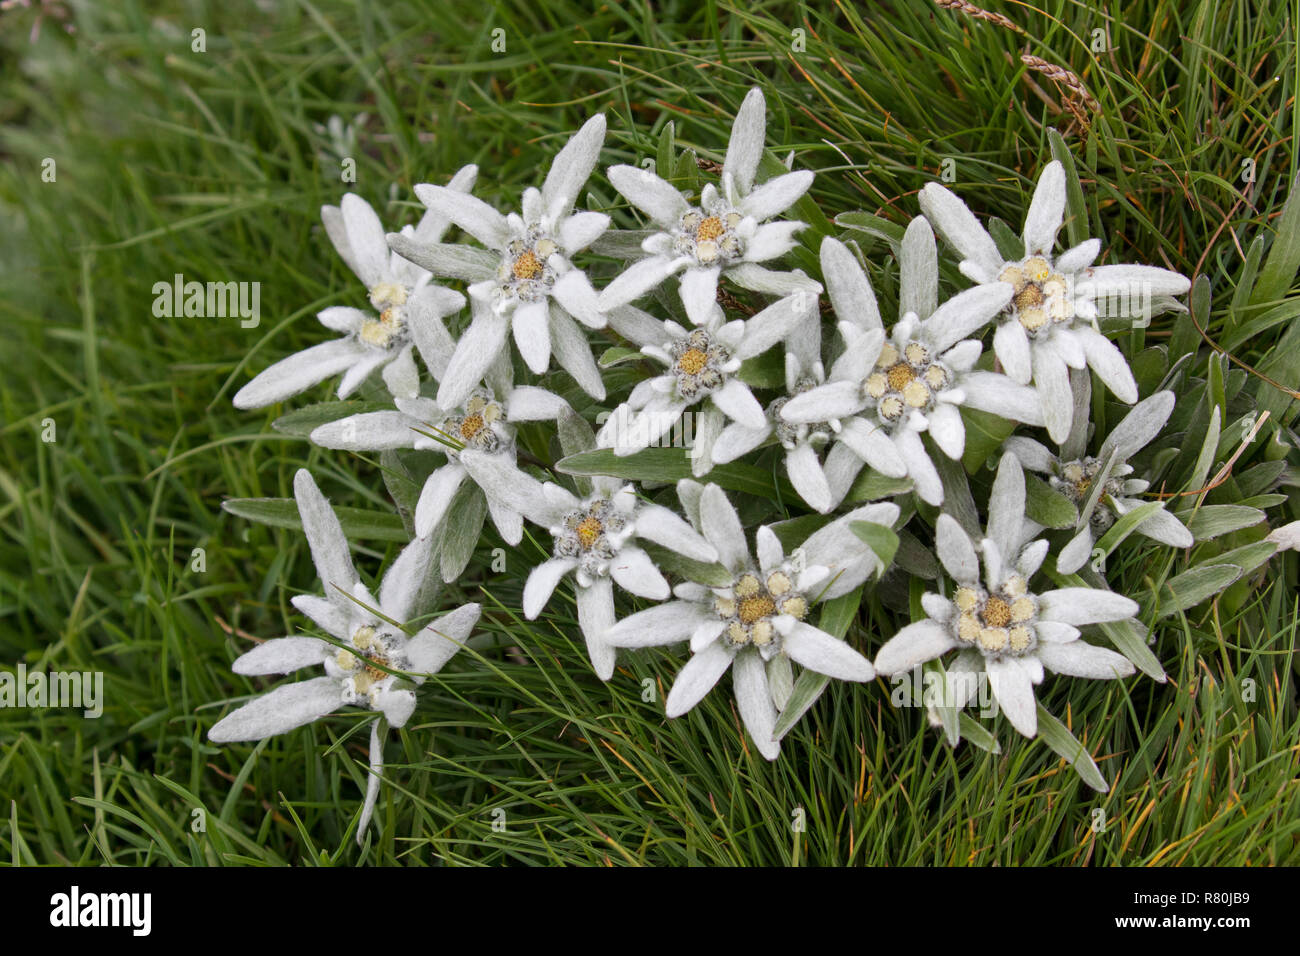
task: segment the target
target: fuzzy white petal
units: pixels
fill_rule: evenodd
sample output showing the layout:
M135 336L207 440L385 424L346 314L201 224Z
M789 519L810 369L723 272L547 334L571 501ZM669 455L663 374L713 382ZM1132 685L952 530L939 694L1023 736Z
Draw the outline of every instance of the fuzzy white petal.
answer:
M617 165L607 169L607 175L611 183L620 194L661 226L672 227L689 211L689 205L678 190L669 183L648 170L628 165Z
M636 514L636 535L670 549L692 560L713 563L718 560L718 552L682 518L661 505L641 505Z
M1123 620L1133 617L1139 609L1138 603L1127 597L1097 588L1072 587L1052 590L1039 595L1039 616L1044 620L1079 625Z
M861 682L872 680L876 673L868 660L844 642L817 628L802 622L797 622L784 638L783 650L794 661L816 672L842 680Z
M756 171L763 152L765 137L766 109L762 91L756 87L748 92L734 120L723 168L724 177L729 176L742 196L748 194L752 188Z
M549 308L546 300L521 304L512 315L511 324L515 342L524 361L531 371L539 375L545 373L550 363L551 344L548 319Z
M601 680L609 680L613 674L617 653L614 647L606 642L604 636L613 624L615 613L611 582L606 578L600 578L589 587L578 587L576 596L579 624L585 638L589 657L595 672Z
M549 315L549 324L551 343L556 361L587 394L599 401L604 399L606 393L603 381L586 336L576 322L556 306L552 306Z
M739 211L742 215L749 216L760 222L782 213L807 192L813 182L814 174L806 170L783 174L760 185L745 197L740 203Z
M1037 707L1029 672L1015 658L990 658L985 661L985 669L991 689L998 702L1000 708L1016 730L1028 737L1036 736L1037 729Z
M686 269L681 278L679 293L688 318L696 325L704 325L710 320L717 306L717 285L721 267L713 267L695 267Z
M651 600L666 600L670 595L670 588L663 576L643 550L630 546L625 546L611 563L610 572L614 580L626 591Z
M669 718L678 717L692 709L716 684L732 663L732 655L716 640L692 655L676 677L668 695L665 712Z
M368 202L357 195L349 193L344 196L340 205L343 220L358 276L367 287L373 287L388 278L389 253L384 230L378 216Z
M1051 252L1055 244L1056 235L1062 225L1066 199L1066 181L1063 165L1054 159L1043 169L1032 197L1024 225L1023 236L1027 255Z
M906 626L884 645L875 656L874 666L877 673L886 676L907 672L924 663L940 656L958 644L946 626L930 620L922 620Z
M1031 381L1033 373L1031 351L1028 335L1021 323L1015 319L999 323L994 334L993 345L995 353L1007 376L1018 384L1026 385Z
M777 713L771 697L766 674L766 668L761 656L755 652L743 652L735 656L732 667L732 678L737 707L743 722L760 754L769 760L775 760L779 754L779 743L773 739Z
M490 249L503 249L510 238L510 230L505 217L481 199L453 189L431 184L420 184L415 186L415 191L419 199L428 207L452 222Z
M416 534L424 538L440 525L451 501L460 485L466 476L466 470L460 463L450 462L431 473L424 483L417 504L414 518Z
M1073 676L1097 679L1112 679L1130 676L1135 672L1135 667L1126 657L1112 650L1091 645L1080 640L1062 644L1048 643L1038 645L1036 656L1047 669L1057 673Z
M295 474L294 484L295 496L304 532L308 540L315 566L327 596L336 603L346 600L340 592L350 592L359 580L351 560L349 547L336 514L322 494L308 471L301 469Z
M437 396L438 405L446 410L460 406L480 382L505 344L510 319L495 313L492 309L476 305L471 324L462 336L441 380Z
M209 740L220 743L261 739L297 728L331 712L341 706L342 698L339 682L329 677L321 677L281 686L239 708L222 719L209 730Z
M603 636L605 641L612 646L633 648L665 645L687 640L698 625L717 618L701 605L690 601L673 600L636 613L617 622Z
M242 655L232 663L232 672L244 675L265 675L289 673L304 667L322 663L333 651L327 642L315 638L293 636L268 640Z
M366 348L349 337L322 343L289 356L270 366L242 387L232 400L236 408L247 410L266 406L293 396L328 378L353 366L367 352Z

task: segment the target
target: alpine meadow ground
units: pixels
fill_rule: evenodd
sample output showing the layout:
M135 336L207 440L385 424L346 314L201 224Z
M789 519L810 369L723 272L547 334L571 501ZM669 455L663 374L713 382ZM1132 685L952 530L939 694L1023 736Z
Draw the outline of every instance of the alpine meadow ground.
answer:
M1296 196L1297 4L1255 2L966 4L738 3L400 2L31 3L0 14L0 671L103 674L102 715L56 706L0 707L0 858L15 865L646 864L665 865L1282 865L1300 862L1300 711L1297 707L1298 554L1266 543L1266 534L1299 518L1300 198ZM620 656L614 680L593 674L569 582L534 621L522 612L528 572L552 555L545 529L529 524L515 547L492 524L442 605L481 604L478 638L422 686L415 714L388 738L375 820L360 850L355 840L368 769L369 715L352 709L256 744L214 745L207 734L220 717L270 684L231 672L231 662L264 640L304 632L292 598L321 590L295 513L232 514L223 501L293 498L295 472L306 467L337 508L362 580L377 583L411 536L393 506L425 459L330 451L306 441L315 422L293 408L333 398L333 380L289 404L240 412L231 397L269 364L322 341L317 312L361 299L321 225L321 208L357 192L393 231L424 213L413 189L478 164L476 195L506 209L590 115L604 111L609 134L581 201L630 229L640 224L604 171L613 164L714 175L721 167L733 118L753 86L765 95L769 154L817 174L793 211L808 224L788 264L817 276L823 237L853 241L881 303L899 301L898 244L927 182L946 184L1003 240L1017 236L1042 168L1055 158L1070 174L1068 237L1099 237L1103 262L1148 263L1192 278L1185 304L1115 336L1144 396L1168 387L1177 395L1151 500L1164 500L1197 537L1191 548L1148 550L1129 524L1098 540L1110 589L1136 600L1152 638L1125 649L1167 680L1088 681L1048 676L1036 696L1088 750L1109 790L1099 793L1045 739L1025 739L1001 716L953 747L922 707L894 707L899 682L832 683L767 762L755 749L729 693L711 693L688 714L666 721L663 702L686 654L656 648ZM843 614L841 635L867 657L881 649L922 590L898 568ZM772 455L733 499L746 525L808 514ZM967 420L970 482L989 488L1004 434L978 415ZM613 389L631 387L637 356L608 328L589 334ZM565 374L533 375L593 422L597 405ZM1112 429L1127 409L1095 387L1092 416ZM901 566L936 562L914 539L894 537ZM185 314L185 282L204 283L204 314ZM547 440L527 422L521 444L544 456ZM940 277L951 292L963 280L947 254ZM384 394L354 395L359 412Z

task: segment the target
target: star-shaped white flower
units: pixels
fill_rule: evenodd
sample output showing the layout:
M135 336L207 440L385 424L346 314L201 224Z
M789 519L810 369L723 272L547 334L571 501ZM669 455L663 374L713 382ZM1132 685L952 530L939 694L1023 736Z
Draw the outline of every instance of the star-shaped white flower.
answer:
M532 569L523 591L523 609L527 619L535 619L549 600L560 579L573 571L576 582L578 618L596 674L605 681L613 675L616 651L602 640L605 631L614 624L615 615L611 579L631 594L662 601L670 596L669 584L644 550L633 542L638 538L663 546L694 561L716 563L717 551L682 518L665 507L638 499L632 485L599 475L592 479L593 493L581 499L558 485L549 482L542 487L546 502L545 522L554 540L554 557Z
M830 677L859 682L872 680L875 674L869 661L843 641L806 622L812 604L848 593L880 569L879 559L850 529L851 522L862 521L891 525L898 519L899 508L890 502L863 506L826 525L787 556L772 529L762 525L755 534L756 560L752 556L738 515L719 486L682 482L678 489L688 513L734 579L726 587L710 587L690 581L676 586L674 600L631 615L616 624L604 635L607 643L616 647L641 648L690 640L692 656L676 677L665 706L668 718L680 716L693 708L730 668L738 710L759 752L769 760L777 759L780 744L773 736L779 709L786 701L774 688L791 686L790 661Z
M654 324L619 324L619 331L637 341L645 353L666 366L665 373L637 384L625 404L615 409L597 437L598 446L611 448L620 456L629 455L651 445L672 428L692 405L703 405L695 424L692 454L694 474L703 475L713 467L710 452L727 418L752 429L762 428L768 420L762 406L737 374L743 361L763 353L792 332L815 308L815 296L801 290L777 301L749 319L726 321L722 309L715 304L705 324L688 329L669 319L662 322L656 337Z
M905 672L955 649L961 651L948 667L949 685L958 707L964 707L976 689L976 676L985 674L994 697L1014 728L1029 738L1037 733L1037 708L1033 686L1043 681L1044 668L1060 674L1101 679L1125 677L1134 673L1134 664L1117 652L1081 641L1078 626L1131 619L1139 608L1130 598L1099 588L1072 587L1036 592L1030 586L1049 549L1045 538L1027 543L1041 528L1026 518L1024 474L1014 454L1007 452L1001 460L991 493L985 538L976 545L951 515L940 513L936 528L936 553L955 586L950 597L928 592L921 599L927 618L908 625L882 647L875 658L876 671L887 676Z
M732 421L722 431L711 450L711 459L716 465L738 460L775 436L782 446L788 475L797 493L809 506L822 513L830 512L841 501L864 464L862 459L842 442L831 443L835 432L827 421L791 423L781 418L781 411L791 398L806 393L825 383L825 370L819 359L806 368L802 366L799 356L790 350L785 357L787 394L773 401L766 410L767 420L762 428L753 428ZM824 463L821 453L829 446Z
M596 163L605 133L605 118L600 114L587 121L556 157L540 190L530 187L523 192L520 212L504 216L486 202L454 190L425 183L414 188L421 201L477 240L485 249L389 236L393 249L437 275L465 279L473 306L472 323L459 342L445 374L441 375L438 402L446 408L462 404L506 345L507 334L511 331L522 358L531 370L540 375L548 369L552 355L587 393L600 400L606 395L599 371L578 321L591 328L603 328L605 319L596 305L596 294L585 273L571 262L609 227L609 216L595 212L573 212L575 201Z
M326 596L300 595L291 599L294 606L339 643L303 636L270 639L236 659L231 668L238 674L253 676L287 674L305 667L324 665L325 676L281 686L232 711L211 728L208 736L215 742L258 740L300 727L345 706L359 706L381 713L391 727L403 727L415 708L415 688L439 670L463 646L480 614L479 604L465 604L409 635L404 624L418 612L415 605L431 559L430 540L417 538L404 549L383 576L377 602L354 570L347 542L336 515L305 469L295 475L295 493L304 529ZM369 781L357 837L359 843L374 807L383 768L381 724L376 718L371 727Z
M543 511L541 483L517 467L513 422L554 420L569 409L567 402L542 388L522 386L507 390L484 386L473 391L461 407L447 410L429 398L398 399L396 410L357 414L317 427L309 439L322 447L359 451L410 448L444 453L448 461L429 475L419 495L414 518L417 536L428 536L440 527L459 488L466 479L477 485L486 498L488 511L503 539L512 546L522 541L522 517L533 519Z
M1105 532L1122 515L1146 503L1134 496L1148 490L1150 482L1129 477L1135 469L1126 462L1156 438L1174 409L1175 393L1164 390L1135 405L1108 435L1095 457L1086 454L1085 430L1078 422L1056 456L1040 443L1023 435L1008 438L1003 447L1014 454L1026 469L1046 474L1050 485L1080 508L1079 530L1057 557L1057 571L1067 575L1079 569L1090 557L1096 537ZM1192 547L1193 535L1174 514L1162 508L1155 510L1133 530L1160 543L1177 548ZM1097 481L1105 482L1100 494L1093 495ZM1086 416L1086 395L1083 402L1076 401ZM1103 476L1108 459L1112 463Z
M845 343L845 352L833 363L827 383L791 398L780 411L783 420L793 425L822 421L867 464L888 477L910 477L920 498L936 506L943 501L943 485L920 435L927 430L944 455L957 460L964 450L965 430L959 408L964 405L1028 424L1042 424L1037 395L1028 387L1017 385L1005 376L973 369L983 348L977 340L963 338L984 325L1009 299L1010 291L1000 286L976 287L952 297L922 319L914 310L905 313L886 338L869 280L847 247L830 237L821 246L822 269ZM933 261L933 237L922 219L910 224L901 255L903 289L912 290L901 299L904 308L923 306L930 281L920 277L938 275L924 263Z
M344 373L337 393L340 399L350 396L376 369L382 369L384 380L394 398L411 398L419 393L419 374L411 349L415 347L435 377L444 373L454 346L443 319L463 309L466 300L461 294L430 282L432 274L390 251L381 222L371 206L358 195L347 194L339 207L322 206L322 219L328 235L341 258L362 281L377 315L349 306L330 306L317 314L322 325L345 336L306 349L269 366L237 392L232 403L240 409L258 408L285 400L338 373ZM429 210L415 227L407 226L399 234L413 242L437 242L451 223L435 211ZM465 197L474 184L478 168L469 165L459 172L446 189Z
M1072 406L1068 370L1090 367L1117 398L1130 404L1138 400L1137 386L1123 354L1097 329L1098 301L1111 298L1149 308L1157 296L1181 295L1190 289L1189 279L1173 271L1145 265L1092 265L1100 251L1100 240L1089 239L1056 256L1054 251L1066 204L1066 177L1061 163L1052 160L1040 175L1023 227L1024 256L1007 260L964 202L941 184L929 183L920 191L919 202L931 224L964 257L959 268L973 282L1007 288L1012 294L995 330L994 349L1005 372L1018 383L1034 383L1041 393L1047 429L1053 441L1062 443L1070 431Z
M649 257L638 260L600 292L599 307L605 311L639 298L671 276L681 274L680 295L691 322L702 325L710 319L720 273L746 289L783 295L800 288L817 292L821 290L800 273L773 272L756 264L787 254L795 245L794 234L807 225L798 221L767 222L785 211L809 189L814 177L810 171L788 172L755 187L754 180L765 142L765 101L760 88L749 91L734 121L721 176L721 192L711 183L703 188L698 205L693 205L689 196L645 168L623 165L611 167L607 173L616 190L651 219L658 230L643 241L642 247Z

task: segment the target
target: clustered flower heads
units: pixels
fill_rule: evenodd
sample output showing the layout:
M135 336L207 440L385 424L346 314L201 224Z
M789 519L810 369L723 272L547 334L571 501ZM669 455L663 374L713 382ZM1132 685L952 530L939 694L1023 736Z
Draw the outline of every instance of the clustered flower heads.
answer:
M1126 655L1097 643L1092 624L1140 626L1136 601L1108 590L1102 577L1052 583L1081 569L1099 536L1133 508L1145 507L1136 530L1160 546L1190 547L1188 528L1153 501L1131 463L1160 432L1175 405L1170 391L1140 398L1124 355L1100 330L1098 300L1135 282L1162 302L1189 289L1187 278L1155 267L1096 265L1098 241L1056 249L1066 205L1066 171L1055 161L1041 171L1018 248L1005 254L964 203L937 183L923 187L917 217L892 247L899 267L896 321L886 323L851 230L812 241L798 215L815 177L765 155L765 99L755 88L740 107L716 182L619 164L605 174L631 208L583 209L584 189L604 150L605 117L594 116L557 152L541 185L524 189L512 213L473 195L475 167L414 191L428 208L418 225L385 235L373 209L355 194L321 211L327 236L364 285L370 310L334 305L318 319L342 336L270 365L235 395L241 409L272 405L340 373L339 399L359 391L382 409L324 404L309 439L319 447L415 457L386 459L415 490L399 507L413 538L385 571L376 600L355 573L339 521L305 470L294 479L298 510L325 593L292 600L316 631L267 641L234 661L235 672L257 677L322 666L325 675L276 688L227 714L209 731L213 741L261 740L350 707L371 712L370 779L357 839L367 827L383 767L383 733L411 720L420 686L470 640L480 606L438 607L437 595L473 586L464 576L477 547L492 548L486 517L505 544L521 547L532 562L518 608L531 621L575 596L578 629L598 678L615 680L619 652L677 644L689 650L665 701L669 719L688 714L729 671L736 708L755 750L768 760L829 679L861 683L942 661L958 709L973 697L972 676L985 679L1013 729L1033 738L1039 725L1034 689L1048 673L1109 680L1135 673ZM931 542L943 572L918 602L923 616L887 635L848 633L859 603L891 570L903 529L913 543ZM1050 530L1026 517L1026 468L1078 511L1074 532ZM1094 446L1090 371L1131 412ZM955 249L971 286L942 297L936 232ZM1004 445L970 459L970 415L1006 421ZM801 240L822 281L786 265ZM980 527L975 496L990 461L997 464ZM659 446L687 425L691 448L665 453ZM765 474L771 491L752 493Z

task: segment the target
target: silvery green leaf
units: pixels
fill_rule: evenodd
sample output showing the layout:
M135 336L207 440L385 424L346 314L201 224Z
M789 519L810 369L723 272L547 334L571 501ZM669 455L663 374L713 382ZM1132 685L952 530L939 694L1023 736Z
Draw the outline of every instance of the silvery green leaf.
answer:
M1104 622L1096 625L1118 651L1122 654L1140 670L1159 683L1163 683L1168 679L1158 659L1151 650L1135 622L1130 619L1113 622Z
M958 717L959 735L973 745L987 752L995 755L1001 753L1000 746L993 734L968 714L962 712Z
M656 174L666 180L671 180L676 152L674 123L670 120L665 125L660 134L656 154Z
M1038 735L1053 751L1072 765L1080 777L1088 786L1101 793L1108 793L1109 787L1090 755L1064 725L1039 704L1037 708L1038 724Z
M793 691L794 681L793 672L789 658L783 654L777 654L767 663L767 673L769 688L773 702L778 711L783 711L786 707Z
M1024 241L1004 221L996 217L990 217L986 222L986 226L998 249L1003 258L1009 261L1016 261L1024 258L1025 252Z
M768 388L772 389L783 388L785 384L785 356L784 349L770 349L760 355L745 360L737 374L742 381L754 388Z
M405 449L383 450L379 456L380 466L385 486L397 507L399 513L408 529L413 529L413 516L420 492L428 475L441 461L441 457L428 452Z
M1015 428L1015 424L998 416L962 405L960 410L966 431L966 443L961 462L968 474L973 474L990 461L996 462L998 449Z
M775 740L781 740L823 693L830 681L830 677L804 668L795 681L787 702L776 723L773 734Z
M1286 467L1286 462L1282 460L1261 462L1234 475L1237 487L1245 500L1272 489Z
M943 700L933 706L941 722L947 740L950 746L955 748L961 741L961 713L951 698L949 682L946 675L946 669L941 660L936 659L925 663L922 667L923 688L925 684L925 678L932 674L938 675L938 683L942 690Z
M692 478L691 461L687 448L648 448L631 455L619 457L610 449L597 449L567 456L554 466L562 473L581 476L605 475L640 482L674 483L682 478ZM797 494L786 479L775 479L769 470L742 463L730 463L716 466L708 473L708 480L726 489L750 494L771 500L779 493L785 500L797 500Z
M902 241L905 228L893 222L863 211L852 211L837 215L833 221L837 225L860 231L884 240L895 250Z
M1236 548L1215 556L1212 561L1217 564L1230 564L1241 568L1243 576L1250 573L1270 559L1277 552L1277 545L1274 541L1263 540Z
M392 402L358 401L334 401L313 404L294 410L272 421L272 428L283 433L300 437L308 437L312 431L321 425L354 415L383 411L392 411Z
M411 538L398 514L371 511L352 507L335 507L334 511L338 518L344 534L349 540L362 539L392 541L408 543ZM296 501L291 498L246 498L223 501L222 508L229 513L273 527L301 530L302 525Z
M1048 128L1049 146L1053 159L1060 163L1065 173L1066 195L1066 207L1064 221L1069 246L1073 247L1085 240L1093 229L1097 229L1096 225L1090 227L1087 216L1084 195L1078 175L1073 154L1061 135L1055 128ZM1097 238L1102 239L1100 231L1092 232Z
M645 257L646 253L640 246L646 238L656 234L658 230L626 230L608 229L588 247L592 253L628 261Z
M1217 448L1221 428L1219 408L1215 406L1211 411L1209 423L1194 467L1186 486L1187 490L1194 491L1203 488L1207 481ZM1194 505L1197 496L1190 495L1185 499L1188 503L1184 511L1189 509Z
M770 523L768 527L775 533L782 546L788 554L814 533L835 519L833 515L811 514Z
M1255 525L1264 520L1266 516L1263 512L1254 508L1230 504L1203 506L1188 519L1187 524L1189 530L1197 541L1209 540L1227 533Z
M977 540L983 536L979 514L971 491L967 474L960 462L950 459L945 455L935 455L932 459L944 489L944 500L942 510L951 515L968 535Z
M870 547L882 564L881 573L890 567L898 550L899 544L899 537L890 527L865 521L854 521L849 524L852 532Z
M1147 644L1145 626L1133 619L1099 623L1095 625L1122 654L1140 670L1157 682L1164 683L1167 677L1160 662ZM1107 584L1103 576L1085 565L1078 574L1063 575L1048 569L1049 576L1058 587L1091 587L1106 588Z
M845 497L845 504L853 504L889 498L912 491L912 480L904 478L891 478L883 475L868 467L862 470L854 481Z
M1283 298L1293 282L1300 264L1300 173L1291 184L1282 214L1276 223L1273 243L1259 273L1249 302L1255 305Z
M660 570L711 587L726 587L733 583L734 577L723 565L695 561L673 551L642 539L638 543Z
M914 535L904 529L899 531L899 547L896 556L897 566L912 576L934 581L939 579L941 572L940 566L931 549L922 544Z
M787 702L776 723L773 736L778 741L783 738L821 695L829 684L830 678L805 668L796 680ZM856 616L861 602L861 587L836 598L823 602L817 628L836 638L843 639Z
M569 407L557 419L557 435L562 455L569 456L591 450L595 445L595 434L585 419ZM592 486L588 476L575 476L575 484L581 497L591 494Z
M1025 477L1026 493L1026 516L1037 523L1051 529L1062 529L1075 527L1078 521L1079 515L1075 505L1064 495L1054 490L1046 482L1026 471Z
M1175 576L1164 583L1160 589L1157 616L1164 617L1189 609L1220 593L1242 576L1244 570L1238 565L1217 563L1218 559L1213 559L1216 563L1199 566Z
M487 511L487 498L473 482L465 481L457 490L448 508L448 514L454 516L454 520L443 521L438 532L441 537L440 558L440 569L443 581L449 583L456 580L468 564L479 541Z
M1150 501L1142 504L1119 517L1094 546L1094 551L1100 548L1105 556L1109 556L1119 544L1138 528L1152 513L1163 508L1163 503L1159 501Z
M602 368L610 368L622 363L638 361L644 357L640 350L636 349L618 346L613 346L605 350L598 359L598 365Z

